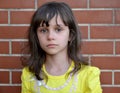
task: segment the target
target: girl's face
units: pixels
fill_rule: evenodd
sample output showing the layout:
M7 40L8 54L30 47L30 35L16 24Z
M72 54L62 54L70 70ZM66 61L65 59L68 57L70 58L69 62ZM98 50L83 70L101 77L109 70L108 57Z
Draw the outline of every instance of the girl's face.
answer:
M62 20L58 14L57 18L56 20L56 16L53 17L49 22L49 26L45 26L47 25L45 24L44 23L42 27L40 23L40 26L37 30L37 34L41 48L48 54L50 55L54 55L58 53L63 52L67 53L67 48L69 39L70 33L68 26L65 26ZM57 21L57 24L56 22Z

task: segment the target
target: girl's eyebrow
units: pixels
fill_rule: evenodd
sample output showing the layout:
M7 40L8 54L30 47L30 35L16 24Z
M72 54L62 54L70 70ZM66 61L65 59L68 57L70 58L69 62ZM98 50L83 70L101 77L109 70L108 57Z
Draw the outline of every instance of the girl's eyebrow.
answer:
M60 24L55 25L61 27L66 27L66 25Z
M40 26L36 29L40 30L38 29L46 29L48 27Z
M41 25L37 28L42 27L40 28L44 27L48 27L46 26L41 26Z
M58 24L55 26L59 26L60 27L65 25Z
M39 28L46 28L50 26L59 27L65 27L67 26L63 24L59 24L51 25L49 23L49 26L43 25L39 25L38 29Z

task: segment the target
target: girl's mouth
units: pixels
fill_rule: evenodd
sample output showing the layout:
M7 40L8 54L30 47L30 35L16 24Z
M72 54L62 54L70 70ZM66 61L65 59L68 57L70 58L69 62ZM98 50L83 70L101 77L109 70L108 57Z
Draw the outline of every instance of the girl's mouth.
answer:
M59 45L55 44L48 44L47 47L49 48L53 48Z

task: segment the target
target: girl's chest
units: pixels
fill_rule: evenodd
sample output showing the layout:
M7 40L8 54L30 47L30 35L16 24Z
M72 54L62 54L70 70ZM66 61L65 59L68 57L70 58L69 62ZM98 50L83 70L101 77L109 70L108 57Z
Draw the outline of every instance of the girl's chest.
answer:
M62 78L58 79L48 79L47 83L43 82L45 81L40 81L36 80L32 82L31 83L31 89L32 93L83 93L82 87L83 87L81 83L82 81L79 80L78 76L73 76L75 77L69 77L66 79Z

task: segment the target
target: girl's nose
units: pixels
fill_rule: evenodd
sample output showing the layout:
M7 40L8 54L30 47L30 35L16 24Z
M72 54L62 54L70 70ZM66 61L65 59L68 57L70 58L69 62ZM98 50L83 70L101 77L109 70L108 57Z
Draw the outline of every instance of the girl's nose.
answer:
M47 36L48 40L54 40L55 38L54 32L50 31L48 34L48 38Z

